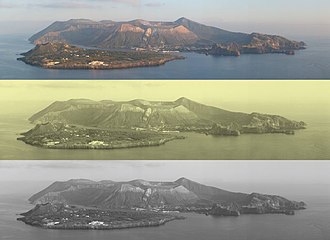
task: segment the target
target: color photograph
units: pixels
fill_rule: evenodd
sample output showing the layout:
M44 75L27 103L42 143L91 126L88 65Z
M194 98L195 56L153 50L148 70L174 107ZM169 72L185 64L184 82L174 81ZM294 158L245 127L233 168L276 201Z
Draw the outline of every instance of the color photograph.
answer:
M329 2L322 0L311 1L307 0L273 1L252 0L248 1L206 0L200 1L182 0L178 1L170 0L72 0L68 1L42 0L0 0L0 78L5 79L330 79L330 35Z

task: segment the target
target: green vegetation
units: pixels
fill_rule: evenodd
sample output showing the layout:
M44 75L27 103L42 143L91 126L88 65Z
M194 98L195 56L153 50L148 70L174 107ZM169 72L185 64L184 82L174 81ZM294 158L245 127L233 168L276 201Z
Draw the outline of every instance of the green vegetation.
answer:
M284 54L293 55L295 50L304 49L306 44L300 41L289 40L281 36L272 35L257 33L244 33L228 31L220 28L208 26L193 21L186 18L181 18L173 22L166 22L139 20L135 20L126 22L102 21L98 22L89 20L73 19L66 21L57 21L38 33L33 35L29 40L34 44L38 44L62 42L81 46L105 48L107 49L140 48L157 51L162 50L191 51L213 55L230 56L238 56L242 54L286 53Z
M169 61L180 59L184 57L176 55L160 53L148 51L117 51L94 49L88 49L77 47L62 43L48 43L44 44L38 45L36 47L28 52L21 54L24 56L17 59L29 64L45 68L58 69L115 69L139 67L156 66L164 64Z

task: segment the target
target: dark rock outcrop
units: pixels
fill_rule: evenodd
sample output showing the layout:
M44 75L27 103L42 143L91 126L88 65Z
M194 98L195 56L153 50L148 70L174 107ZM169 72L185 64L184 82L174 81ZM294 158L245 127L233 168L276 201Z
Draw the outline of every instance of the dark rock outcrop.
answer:
M234 43L232 43L228 45L217 44L213 45L211 50L207 52L208 54L218 56L240 56L241 54L239 45Z
M238 206L235 204L231 204L227 206L223 206L220 204L215 204L210 211L209 214L215 216L240 216L239 206Z

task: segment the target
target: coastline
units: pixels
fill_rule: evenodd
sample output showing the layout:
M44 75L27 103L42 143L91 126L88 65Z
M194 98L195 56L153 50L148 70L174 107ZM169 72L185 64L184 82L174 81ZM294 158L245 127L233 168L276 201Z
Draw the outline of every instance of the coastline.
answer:
M109 149L107 150L118 149L126 149L130 148L147 147L159 146L163 145L168 142L175 140L185 139L185 137L181 136L172 136L174 137L167 138L163 138L159 140L142 141L136 142L111 143L107 143L107 145L103 145L93 146L88 144L84 144L58 145L51 145L37 144L33 141L29 141L23 137L20 137L16 139L22 141L25 143L33 146L38 147L49 149L92 149L96 150L98 149L102 150Z
M143 227L155 227L163 225L171 221L185 219L185 217L168 213L143 210L123 209L109 209L74 206L76 205L71 206L61 203L51 204L53 203L47 203L43 204L37 204L34 208L27 212L19 214L19 215L23 216L16 219L25 223L25 224L46 229L84 230L104 230L123 229Z
M138 50L128 50L130 51L113 50L88 49L62 43L47 43L43 44L39 44L29 51L24 53L21 53L22 57L17 58L17 60L33 66L41 67L47 69L89 69L98 70L123 69L141 67L147 67L164 65L166 63L174 60L185 59L185 57L176 54L166 53L156 51Z
M173 56L171 57L167 57L163 59L159 60L144 61L131 63L117 63L105 66L106 65L101 65L95 66L87 64L74 64L73 66L61 65L48 65L40 63L30 62L32 61L27 60L23 57L16 59L23 62L26 64L33 66L40 67L46 69L65 69L72 70L76 69L83 70L105 70L124 69L148 67L155 67L163 65L170 61L181 60L185 59L185 57L181 56Z
M24 217L18 218L16 220L21 221L28 225L39 227L44 229L63 230L112 230L136 228L149 227L158 227L164 225L169 222L176 220L183 220L186 218L182 216L168 216L161 219L139 221L137 222L131 222L116 223L104 225L99 225L79 224L70 226L66 225L44 225L40 223L32 222L25 220Z

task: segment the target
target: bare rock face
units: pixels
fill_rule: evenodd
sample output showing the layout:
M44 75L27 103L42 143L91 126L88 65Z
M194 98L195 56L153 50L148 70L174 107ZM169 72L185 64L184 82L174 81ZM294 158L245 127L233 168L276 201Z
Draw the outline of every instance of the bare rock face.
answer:
M208 53L212 55L223 56L240 56L241 54L239 45L232 43L233 44L225 45L221 44L217 44L213 45L211 50Z
M204 185L185 178L181 178L173 182L159 182L140 180L134 180L127 182L122 182L104 181L96 182L88 180L71 180L64 182L55 182L40 192L32 196L29 200L32 204L62 203L70 205L76 205L88 207L98 207L108 209L154 208L159 209L174 209L186 211L197 207L201 207L209 213L214 215L235 216L246 213L260 214L265 213L286 213L286 211L305 209L306 203L300 202L292 201L280 196L255 193L249 194L232 192L214 187ZM45 205L40 205L38 209Z
M181 18L173 22L162 22L156 21L136 20L125 22L102 21L98 22L84 19L77 19L61 22L55 22L48 27L31 37L29 40L35 44L42 44L50 42L62 42L70 44L90 47L111 48L130 48L135 47L173 50L209 48L216 44L220 44L217 48L213 49L208 53L212 54L229 56L228 55L238 56L241 53L281 53L287 51L303 49L306 44L302 42L292 41L280 36L268 35L257 33L248 34L246 33L232 32L218 28L204 25L190 20L186 18ZM233 44L238 46L234 48Z
M294 135L296 130L305 128L305 123L287 119L281 116L256 113L249 114L229 111L214 107L204 105L185 98L180 98L172 102L148 101L137 99L125 102L115 102L110 100L96 101L85 99L74 99L67 101L53 103L30 118L31 122L37 124L34 128L22 134L24 136L17 138L28 144L40 147L58 149L119 149L126 148L160 146L170 141L185 138L176 133L183 132L194 132L206 134L225 136L238 136L245 134L283 133L289 135Z
M175 101L169 102L137 100L133 100L125 102L115 102L110 100L98 102L86 99L73 99L68 101L56 102L32 116L29 120L33 123L39 124L51 122L58 122L88 126L108 128L119 127L129 128L134 127L155 127L161 129L172 129L191 130L200 128L207 129L211 129L216 124L233 131L239 130L242 133L262 133L271 132L277 130L285 130L304 129L306 124L304 122L292 121L281 116L256 113L246 114L248 113L233 112L218 108L201 104L186 98L180 98Z

